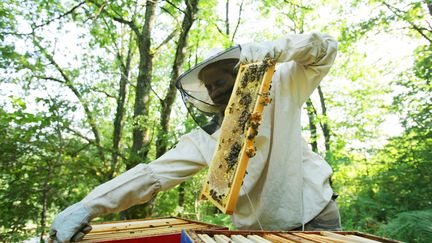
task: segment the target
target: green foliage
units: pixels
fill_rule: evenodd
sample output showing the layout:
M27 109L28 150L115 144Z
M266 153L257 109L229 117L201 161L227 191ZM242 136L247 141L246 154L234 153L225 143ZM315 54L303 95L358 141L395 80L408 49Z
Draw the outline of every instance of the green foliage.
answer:
M65 114L70 110L55 101L48 102L50 113L40 113L34 114L26 112L26 104L21 98L11 98L13 111L0 110L0 134L3 138L0 142L0 209L0 238L4 241L16 241L38 232L43 232L48 225L48 220L57 207L63 208L84 195L89 190L83 186L92 181L88 181L86 173L77 173L82 167L77 165L69 165L74 152L71 147L65 147L65 144L71 144L76 141L64 138L59 129L70 121L63 119ZM38 226L30 229L28 223L31 219Z
M431 208L426 210L418 211L409 211L400 213L386 225L379 229L378 233L384 236L390 237L394 237L396 239L407 242L428 242L432 241L432 212Z

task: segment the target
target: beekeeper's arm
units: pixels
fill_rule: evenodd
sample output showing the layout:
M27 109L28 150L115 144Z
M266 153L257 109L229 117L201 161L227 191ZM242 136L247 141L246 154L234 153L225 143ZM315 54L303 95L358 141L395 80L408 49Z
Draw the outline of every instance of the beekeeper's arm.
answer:
M91 192L81 201L71 206L59 214L55 219L51 227L50 237L59 242L66 242L79 240L92 229L89 225L90 220L100 215L122 211L132 206L144 203L148 201L160 191L169 189L187 179L206 166L209 154L204 141L204 132L196 130L196 131L186 135L181 138L176 147L172 149L156 160L149 164L140 164L117 177L97 187Z
M262 61L266 56L275 58L278 63L283 63L276 68L281 78L281 88L288 90L297 104L302 105L311 94L325 75L327 74L335 59L337 50L337 42L330 36L314 32L307 34L295 34L289 35L284 38L275 41L258 43L252 43L241 45L241 52L240 63L248 63Z

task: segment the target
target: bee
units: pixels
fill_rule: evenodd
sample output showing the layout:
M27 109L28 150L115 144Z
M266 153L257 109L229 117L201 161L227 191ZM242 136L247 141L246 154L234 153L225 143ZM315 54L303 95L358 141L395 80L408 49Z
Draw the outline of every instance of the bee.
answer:
M251 104L252 100L252 96L248 93L249 94L246 94L240 98L239 102L240 104L246 106L244 107L248 107Z
M248 147L247 147L246 151L246 155L250 158L254 157L256 153L255 150L256 150L255 147L251 146L250 146Z
M252 128L252 129L247 138L250 140L251 140L255 137L257 136L258 132L257 130Z
M250 120L253 121L260 121L262 118L262 116L260 112L256 112L252 113Z
M232 114L233 112L233 107L231 105L228 110L229 114Z

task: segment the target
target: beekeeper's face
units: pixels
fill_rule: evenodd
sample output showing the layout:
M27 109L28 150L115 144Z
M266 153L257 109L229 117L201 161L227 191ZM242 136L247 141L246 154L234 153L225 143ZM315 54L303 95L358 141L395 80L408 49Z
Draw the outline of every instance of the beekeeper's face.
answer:
M227 105L231 95L234 85L236 77L236 74L233 68L235 65L236 61L232 61L228 63L224 63L221 61L217 63L211 64L206 67L201 71L199 76L206 88L212 101L221 108L222 112Z

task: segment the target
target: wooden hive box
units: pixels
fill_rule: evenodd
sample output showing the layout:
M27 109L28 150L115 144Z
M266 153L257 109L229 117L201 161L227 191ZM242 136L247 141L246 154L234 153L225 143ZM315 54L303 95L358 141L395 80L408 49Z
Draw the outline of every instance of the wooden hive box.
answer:
M291 243L295 242L310 243L376 243L380 242L389 243L400 242L397 241L364 233L353 231L240 231L218 230L186 230L182 232L181 239L181 243L227 243L231 242L252 243L267 243L271 242L286 243L284 242Z
M198 229L228 229L223 227L176 217L168 217L166 218L159 218L134 220L118 221L98 223L92 224L92 230L84 238L81 242L104 242L127 243L150 242L154 243L163 242L180 242L181 232L183 230Z

